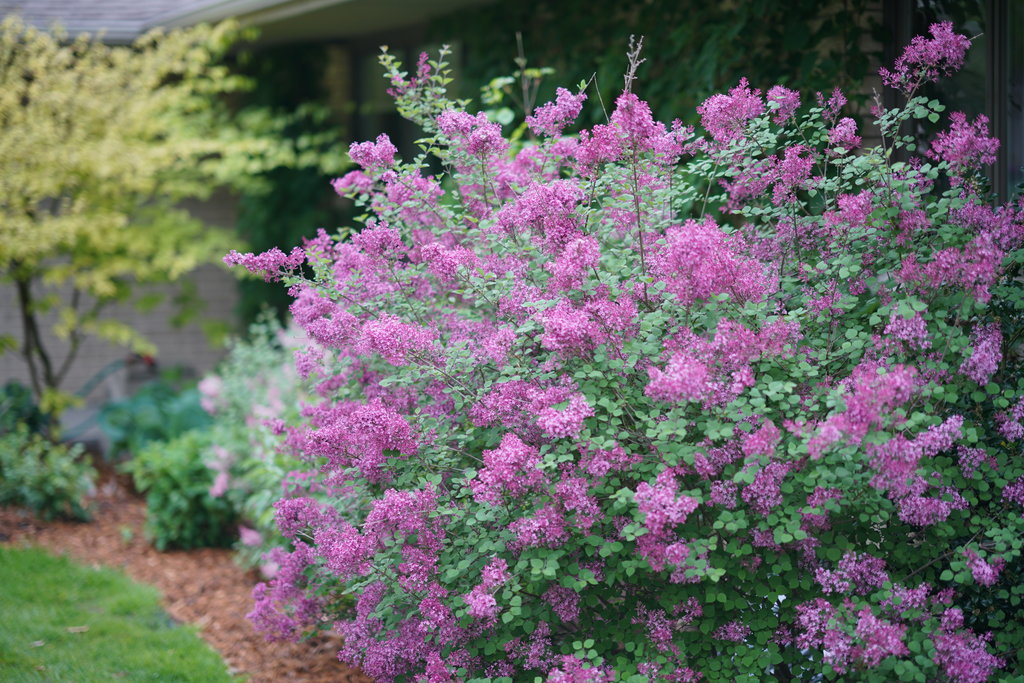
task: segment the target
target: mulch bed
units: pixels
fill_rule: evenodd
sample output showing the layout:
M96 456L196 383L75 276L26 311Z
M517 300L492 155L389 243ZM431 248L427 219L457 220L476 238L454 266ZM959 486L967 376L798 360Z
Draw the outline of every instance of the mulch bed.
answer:
M10 545L35 545L59 554L65 554L86 565L102 565L121 569L134 580L155 586L162 592L164 608L174 620L198 625L200 636L222 655L232 673L246 675L251 683L291 681L346 683L370 683L371 679L335 659L340 643L336 638L324 638L298 643L270 643L254 630L245 617L252 604L250 593L258 578L253 572L246 572L235 564L230 550L204 549L189 551L157 552L144 538L145 505L116 477L107 476L100 485L93 506L93 521L88 523L42 522L23 509L0 507L0 542Z

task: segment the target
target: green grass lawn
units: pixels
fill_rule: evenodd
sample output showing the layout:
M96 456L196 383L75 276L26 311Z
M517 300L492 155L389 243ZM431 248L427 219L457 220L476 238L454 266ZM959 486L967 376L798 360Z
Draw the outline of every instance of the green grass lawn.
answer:
M90 569L37 549L0 548L0 680L7 682L20 681L182 681L233 681L220 657L196 635L194 628L175 625L160 607L157 589L136 584L120 573L107 569Z

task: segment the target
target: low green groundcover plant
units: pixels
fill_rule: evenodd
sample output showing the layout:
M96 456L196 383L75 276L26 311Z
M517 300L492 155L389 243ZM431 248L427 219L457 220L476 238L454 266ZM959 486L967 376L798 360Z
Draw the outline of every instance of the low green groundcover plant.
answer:
M69 446L55 443L30 429L25 423L18 423L10 433L0 434L0 505L14 505L27 507L43 519L63 518L87 521L89 516L85 500L95 489L96 473L80 445Z
M143 680L212 682L234 680L217 654L198 638L193 629L174 625L160 607L156 590L136 584L110 569L89 569L37 549L0 548L0 679L7 681L139 681Z
M132 475L136 489L145 496L147 508L146 533L158 550L230 546L236 537L237 515L230 501L211 495L210 490L214 483L214 474L206 465L204 460L213 445L209 431L200 429L189 431L166 442L153 441L131 460L123 464L123 469Z
M256 590L252 620L272 637L289 638L332 625L345 639L339 656L380 681L557 681L834 680L975 682L1024 674L1023 546L1024 542L1024 380L1022 376L1024 212L1019 204L997 205L981 172L999 149L983 116L971 121L921 94L924 85L960 67L971 42L946 23L915 39L883 79L903 105L872 110L881 142L866 148L841 91L807 97L780 85L761 93L745 81L700 105L701 129L660 124L631 89L640 60L637 51L606 123L566 136L587 95L562 89L508 138L500 125L446 98L447 69L424 56L410 76L386 53L383 61L400 111L423 127L422 154L404 162L386 135L349 148L359 169L334 182L366 212L361 231L317 237L288 252L230 253L227 261L285 282L293 298L292 316L311 341L296 357L296 371L314 387L298 425L278 421L285 447L327 497L286 490L276 505L276 523L288 542L276 555L279 573ZM926 145L906 133L933 124L943 127Z

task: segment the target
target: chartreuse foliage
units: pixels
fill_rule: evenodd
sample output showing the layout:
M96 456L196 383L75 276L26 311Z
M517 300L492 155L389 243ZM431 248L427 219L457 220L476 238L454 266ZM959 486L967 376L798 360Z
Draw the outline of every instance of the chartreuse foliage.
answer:
M219 657L191 629L174 625L160 607L156 590L136 584L110 569L92 569L79 566L65 558L53 556L41 550L0 547L0 609L4 616L0 629L0 676L5 681L75 681L144 680L213 682L234 680Z
M184 198L207 198L215 187L229 186L245 191L266 191L259 174L279 166L321 166L320 139L289 141L280 137L289 120L261 110L248 110L231 117L222 96L246 87L246 80L231 74L219 60L243 34L232 23L144 35L131 46L109 47L86 35L64 43L59 37L24 26L17 18L7 17L0 25L0 170L0 278L13 287L22 316L24 338L4 337L0 348L19 347L28 364L34 390L53 411L67 400L56 393L84 336L91 334L142 353L154 353L153 345L125 323L100 315L110 303L127 301L139 286L170 281L213 259L229 241L226 232L210 229L176 205ZM71 345L67 358L56 358L44 343L40 315L50 313L57 321L53 331ZM136 301L147 307L155 303L151 294Z
M276 503L276 522L290 546L277 554L278 575L257 590L253 621L272 637L294 637L332 622L345 640L340 656L380 680L801 680L981 680L1021 674L1024 502L1024 383L1021 360L1024 218L1018 206L993 206L980 170L997 152L984 121L949 115L949 127L922 150L899 132L905 122L946 117L942 103L919 96L921 85L959 68L970 42L944 23L913 43L882 81L902 92L904 107L875 111L883 142L866 149L839 90L807 101L781 85L762 93L745 82L700 104L701 130L655 123L646 104L631 92L640 56L631 50L625 88L606 122L567 139L560 134L581 112L586 94L563 91L527 119L532 138L511 146L498 125L446 98L446 67L423 57L412 76L384 57L398 109L424 127L423 154L403 163L387 136L349 148L360 168L334 183L367 212L358 233L320 236L290 251L229 255L227 260L289 284L294 318L310 338L295 365L315 393L303 410L304 423L277 422L289 449L330 494L326 502L292 490ZM443 177L424 175L430 155L442 162Z

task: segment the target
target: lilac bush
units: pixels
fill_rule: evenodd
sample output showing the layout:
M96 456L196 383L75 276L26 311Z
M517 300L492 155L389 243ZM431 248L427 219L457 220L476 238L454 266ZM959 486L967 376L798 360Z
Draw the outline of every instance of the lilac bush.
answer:
M404 162L386 136L350 148L357 169L334 183L366 211L360 230L315 238L290 253L230 254L226 259L290 287L293 317L315 344L295 357L316 398L301 408L306 424L286 428L286 445L340 502L292 495L276 503L276 523L291 545L278 551L279 575L257 589L252 619L272 637L291 637L330 626L345 638L339 657L381 681L518 680L591 681L690 681L740 678L982 681L1020 667L1024 469L1024 385L1020 371L1024 209L994 205L981 170L998 148L983 120L959 116L923 150L904 131L917 121L941 122L943 105L920 94L923 85L960 67L970 42L941 23L911 44L884 81L903 92L904 106L873 111L882 142L869 149L839 90L804 103L797 92L778 85L763 94L745 81L700 106L701 129L658 123L632 89L638 57L606 123L566 136L587 95L563 90L526 120L530 135L505 136L501 126L447 98L444 61L421 60L413 76L383 57L400 112L423 126L422 155ZM443 175L428 175L430 157L441 160ZM355 513L343 500L371 501Z

